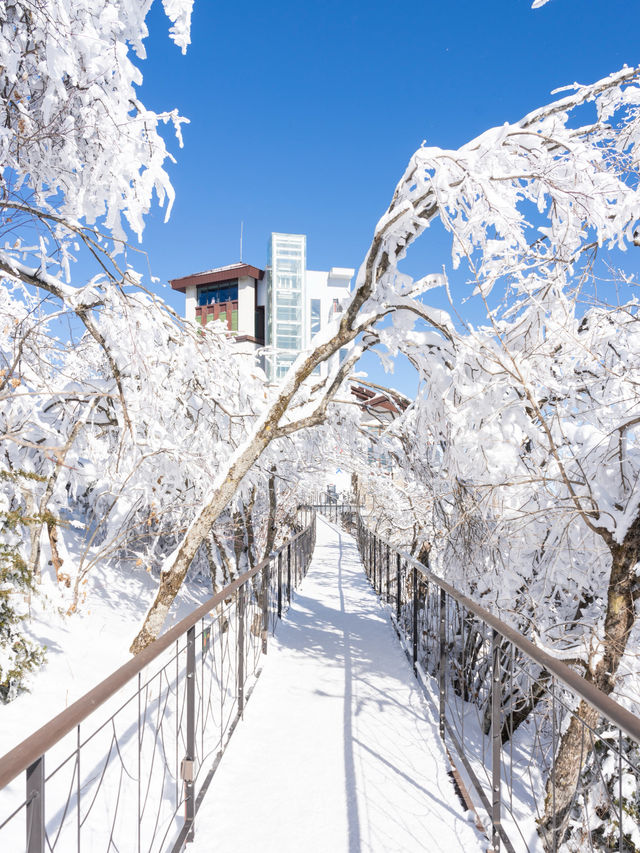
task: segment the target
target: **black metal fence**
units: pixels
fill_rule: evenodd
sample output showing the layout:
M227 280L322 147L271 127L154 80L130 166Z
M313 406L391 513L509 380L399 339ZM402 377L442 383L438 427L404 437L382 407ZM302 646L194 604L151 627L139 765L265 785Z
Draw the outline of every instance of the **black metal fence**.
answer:
M229 738L242 715L267 648L267 638L290 603L294 589L307 572L315 542L315 514L305 509L306 528L260 564L234 581L91 691L0 760L0 851L8 853L134 852L181 851L194 834L197 813Z
M348 530L355 533L358 523L359 513L361 508L355 503L342 503L327 501L311 505L308 509L319 512L329 520L337 524L340 524Z
M373 533L358 516L356 534L364 566L375 591L387 605L406 652L429 697L435 699L441 737L457 756L461 792L487 831L495 853L503 846L508 851L624 851L630 853L640 852L640 719L500 620L457 591L407 554L401 553ZM351 519L351 508L342 516Z

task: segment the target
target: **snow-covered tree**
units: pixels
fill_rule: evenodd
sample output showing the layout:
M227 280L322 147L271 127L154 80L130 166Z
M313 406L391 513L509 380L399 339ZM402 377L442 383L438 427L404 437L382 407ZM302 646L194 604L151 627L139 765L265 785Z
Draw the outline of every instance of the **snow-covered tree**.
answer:
M437 218L451 235L453 268L463 267L486 310L486 323L474 328L443 312L430 329L412 330L406 314L422 310L413 302L394 314L394 325L376 334L392 351L403 350L420 370L426 384L415 406L394 429L390 446L404 465L404 474L430 491L423 533L434 545L434 561L454 573L454 582L487 601L518 626L574 663L589 681L608 694L630 662L629 640L635 624L640 540L639 435L637 430L638 308L628 275L609 276L610 284L593 285L610 249L632 249L638 241L640 141L640 73L627 67L590 87L578 87L569 95L514 124L492 129L455 152L425 147L416 152L376 233L374 278L382 298L431 285L428 277L414 284L397 268L408 246ZM556 763L555 820L561 834L581 766L581 720L593 724L595 712L584 703L563 737ZM553 824L553 805L548 798L545 826Z
M500 565L506 581L490 589L497 609L515 608L514 621L550 624L555 589L564 595L563 617L572 611L571 656L604 692L612 691L635 619L638 507L634 370L637 364L635 303L583 310L575 295L587 286L594 255L636 243L640 141L640 73L628 67L588 87L570 87L570 94L512 124L492 129L454 152L423 146L413 156L376 231L359 273L351 303L297 360L279 387L246 396L261 383L234 362L223 336L191 330L142 293L128 293L137 277L114 251L130 231L139 234L154 191L170 205L171 191L163 166L168 155L157 125L180 117L148 113L134 94L140 76L128 52L142 56L148 3L25 2L3 3L1 92L8 119L0 137L3 187L0 212L7 241L0 255L0 267L7 276L58 300L44 312L72 312L87 332L68 356L56 351L49 325L43 365L32 377L40 405L19 415L20 395L14 392L4 436L10 448L19 417L34 425L37 446L53 448L39 457L38 506L45 509L80 474L57 475L76 453L78 468L91 469L91 488L75 492L97 519L92 548L120 547L124 530L155 528L160 504L180 536L158 542L159 589L132 649L140 650L158 634L178 589L215 528L235 517L249 543L253 509L262 501L261 519L269 517L268 501L257 497L285 443L331 416L332 401L362 352L373 345L406 352L427 382L423 397L394 429L390 450L419 485L421 505L413 509L415 544L429 538L435 551L490 544L492 554L503 555L503 542L517 542L512 561ZM448 281L441 273L414 281L399 268L410 246L437 218L451 235L453 267L466 266L477 294L488 306L485 327L463 329L446 312L427 305L424 295ZM94 254L105 278L69 283L75 240ZM186 46L190 1L165 3L179 45ZM312 385L315 366L352 342L351 355L322 382ZM207 351L197 376L180 365L203 346ZM32 349L23 346L17 359L6 355L9 382ZM564 740L570 776L578 772L570 731ZM198 473L199 460L207 454L217 463ZM224 399L215 396L221 374L227 376ZM42 514L42 533L60 526ZM581 565L583 593L571 573ZM470 586L486 580L459 577ZM91 366L81 377L78 360Z

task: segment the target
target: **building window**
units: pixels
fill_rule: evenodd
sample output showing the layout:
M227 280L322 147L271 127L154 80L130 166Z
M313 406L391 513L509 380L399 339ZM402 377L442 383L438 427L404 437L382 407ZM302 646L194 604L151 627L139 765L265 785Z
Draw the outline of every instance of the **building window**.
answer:
M214 286L202 287L198 288L198 305L203 306L218 303L238 301L238 284L237 280L226 281Z
M295 359L295 355L291 356L287 356L282 354L279 354L276 361L276 378L280 379L284 377L293 363Z
M277 319L279 323L299 323L301 315L300 307L296 306L282 306L278 305L276 312Z
M321 330L321 299L310 299L310 327L311 337L312 337Z
M277 291L276 296L276 307L287 306L291 306L296 307L300 305L300 300L301 298L299 293Z
M301 337L298 324L288 324L280 323L276 335L276 346L278 349L297 350L301 348Z

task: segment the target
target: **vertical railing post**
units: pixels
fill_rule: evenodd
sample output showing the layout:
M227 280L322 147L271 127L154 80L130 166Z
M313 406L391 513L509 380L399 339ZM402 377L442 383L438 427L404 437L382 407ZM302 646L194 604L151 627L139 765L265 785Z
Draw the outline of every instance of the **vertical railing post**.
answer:
M370 532L365 527L364 534L364 539L366 556L365 563L368 578L371 579L371 539Z
M376 535L374 535L373 540L373 585L374 591L377 591L377 581L378 559L378 539Z
M417 579L417 570L414 565L412 572L412 596L413 600L412 639L412 655L414 672L417 672L418 648L418 605L417 592L418 588Z
M238 635L237 639L238 651L238 660L237 664L238 670L238 713L242 716L244 709L244 692L245 670L245 595L246 597L245 583L238 590L238 597L237 601L238 613Z
M396 578L396 587L397 585L396 594L396 616L399 624L401 613L401 556L399 552L397 555Z
M446 656L446 593L444 589L440 589L439 637L439 706L439 734L444 741L445 735L445 691L446 685L445 678Z
M302 559L300 569L300 583L305 578L306 572L309 560L310 548L310 531L308 530L304 538L304 546L302 554Z
M377 592L377 584L378 562L378 537L374 535L374 547L373 552L374 564L373 583L374 591Z
M76 778L76 821L77 851L80 852L82 848L81 837L82 822L81 817L82 783L81 760L81 727L79 723L76 728L76 741L77 755ZM139 672L138 677L138 756L137 775L138 779L137 784L137 821L138 825L137 840L137 849L139 853L141 849L140 833L141 819L141 708L140 700L141 676Z
M371 533L369 533L369 554L370 564L369 579L375 590L375 582L374 559L374 535Z
M269 623L269 586L272 555L269 555L268 560L262 571L262 589L261 594L262 602L262 653L267 654L267 646Z
M369 574L370 582L375 586L374 558L374 535L370 531L369 536L369 547L370 569Z
M557 777L556 773L557 739L558 734L557 729L556 694L556 680L552 676L551 683L552 705L551 725L552 733L552 765L550 777L551 787L552 826L553 840L553 853L557 853L556 810L556 789Z
M367 531L363 525L362 534L362 552L364 556L365 573L369 576L368 563L368 542Z
M141 853L142 849L141 833L142 823L142 753L143 731L142 704L142 680L141 673L138 673L137 680L137 781L136 789L137 809L137 838L136 853ZM77 779L77 846L78 853L81 851L81 814L80 801L81 793L80 752L80 725L77 729L78 758ZM178 687L176 683L176 698L178 694ZM176 795L176 804L179 799Z
M44 755L42 755L26 769L26 853L45 853L45 811L44 806L45 788Z
M501 749L501 694L500 649L500 638L498 632L494 629L492 633L492 675L491 698L491 730L492 752L492 845L494 853L498 853L500 845L501 803L501 769L500 765Z
M291 579L292 575L291 570L291 544L289 541L287 548L287 597L288 605L290 605L291 599Z
M185 818L188 829L186 840L191 842L194 838L195 798L195 674L196 670L195 657L195 626L191 626L187 632L186 665L186 752L182 775L184 780Z
M390 546L388 543L386 546L386 601L388 605L390 601L390 562L391 558L390 551Z
M277 575L277 613L278 619L282 619L282 551L278 552Z

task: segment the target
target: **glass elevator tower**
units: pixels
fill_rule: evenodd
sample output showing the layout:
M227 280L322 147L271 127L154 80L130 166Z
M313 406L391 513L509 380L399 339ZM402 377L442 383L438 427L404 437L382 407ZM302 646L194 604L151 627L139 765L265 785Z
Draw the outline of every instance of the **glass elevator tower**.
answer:
M268 256L266 304L267 327L266 332L266 344L274 350L268 358L268 368L269 378L277 380L283 377L307 341L307 331L305 327L306 283L306 235L272 233L269 241Z

